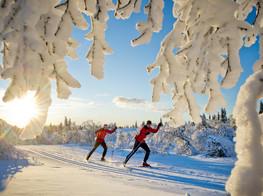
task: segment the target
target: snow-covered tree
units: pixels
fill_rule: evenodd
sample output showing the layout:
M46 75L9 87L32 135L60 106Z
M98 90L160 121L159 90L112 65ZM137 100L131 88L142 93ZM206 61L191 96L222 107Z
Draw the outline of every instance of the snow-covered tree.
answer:
M0 142L0 160L6 160L19 159L23 159L25 158L25 154L22 152L18 150L12 145L3 139L1 137Z
M257 100L263 96L263 59L262 54L263 43L262 39L263 25L263 2L259 0L239 0L235 1L227 0L214 1L208 0L175 0L173 12L177 19L172 30L166 37L162 43L161 48L155 62L147 68L150 72L153 68L160 67L160 74L152 80L153 88L153 101L158 101L161 93L173 92L174 109L166 115L173 123L178 125L182 124L184 120L182 116L176 114L185 112L189 113L195 122L199 122L200 120L198 105L193 97L193 93L207 94L209 99L205 109L208 113L214 112L219 107L225 107L226 103L221 92L221 88L231 88L236 84L242 71L239 55L240 48L244 46L248 47L255 43L258 35L260 47L260 57L254 66L254 72L250 79L244 84L245 93L240 93L238 98L239 102L235 107L235 117L238 129L236 150L239 158L228 182L227 189L232 195L261 195L263 191L263 167L254 167L254 165L261 165L262 157L262 145L261 141L263 129L258 122L259 118L258 114L253 116L256 112L256 106ZM257 13L252 24L247 23L245 20L254 7ZM251 139L244 138L249 132ZM224 78L218 82L218 75ZM249 183L245 182L241 179L248 179ZM251 87L249 91L247 87ZM260 172L255 173L256 170Z
M240 48L244 46L250 47L258 39L260 47L259 52L260 56L254 67L254 72L241 89L235 109L235 116L237 127L237 147L238 161L228 182L227 189L233 195L260 195L263 191L262 178L263 174L262 167L257 167L262 159L262 127L256 107L257 99L262 98L263 74L263 43L262 39L263 31L263 0L174 0L173 14L176 19L173 29L164 39L154 63L146 68L149 72L156 68L160 68L160 73L152 80L153 90L152 101L159 101L161 93L172 93L173 109L166 115L174 125L181 125L185 123L182 114L187 111L195 122L201 122L200 110L192 93L204 94L210 97L205 109L208 113L215 112L218 107L226 107L226 102L221 92L221 88L230 88L236 84L242 71L239 55ZM68 98L70 94L70 88L77 88L81 85L68 72L64 57L65 55L76 58L75 50L78 44L70 37L73 25L83 29L87 28L87 23L84 19L82 13L90 16L92 28L86 36L92 43L87 55L87 59L91 65L91 74L99 79L103 79L103 71L104 55L112 52L106 41L104 33L106 29L109 11L114 10L116 18L127 19L135 12L140 11L142 0L118 0L115 6L111 0L50 0L46 1L34 0L0 0L0 45L3 56L3 64L1 68L1 78L12 80L2 100L7 101L23 96L28 90L35 91L36 99L41 110L41 114L37 119L33 119L21 134L21 138L29 138L39 134L46 120L48 109L51 103L51 79L56 80L58 98ZM131 41L133 46L149 42L153 33L161 30L162 26L164 0L149 0L145 8L145 12L148 16L147 21L138 23L136 27L141 35ZM254 7L256 15L252 24L248 24L245 20ZM248 179L249 183L242 184L244 178ZM222 80L218 81L218 76L222 76ZM250 139L244 138L246 136L252 137ZM256 167L258 172L254 172Z

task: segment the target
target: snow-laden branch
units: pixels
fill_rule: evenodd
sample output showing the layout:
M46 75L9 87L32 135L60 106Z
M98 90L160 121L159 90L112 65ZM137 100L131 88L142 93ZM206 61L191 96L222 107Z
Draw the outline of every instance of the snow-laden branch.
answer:
M111 0L98 0L94 1L90 1L90 5L92 9L88 10L91 15L92 30L86 35L87 39L92 41L92 42L91 46L87 55L88 60L91 65L91 74L97 78L98 79L103 79L104 75L103 69L104 61L104 55L112 52L112 50L108 45L105 39L105 32L107 24L106 23L109 17L108 16L108 11L113 9L114 5L112 4Z
M153 33L155 32L159 32L162 28L163 15L164 1L162 0L149 0L147 4L144 8L145 15L146 13L148 17L146 22L140 22L136 24L136 28L140 33L140 35L136 38L131 41L132 46L136 46L142 44L148 43L151 39ZM115 10L115 17L121 19L128 19L134 11L135 12L139 12L140 10L141 4L141 0L118 0L117 3Z
M46 121L48 113L48 110L51 104L51 96L50 98L51 90L51 85L50 81L47 78L40 81L40 88L36 91L35 98L36 103L38 107L38 116L32 119L31 120L29 124L25 127L20 135L20 138L23 139L28 139L41 134L42 132L42 128Z
M263 191L263 171L262 167L263 163L263 145L262 141L263 135L263 116L258 115L256 108L257 104L257 101L263 97L263 44L262 36L263 34L263 2L260 0L241 0L239 1L240 6L236 13L236 17L241 20L245 20L248 15L255 6L256 10L256 15L253 23L253 30L249 32L244 41L246 46L251 46L258 35L260 45L259 52L260 56L258 61L254 65L254 74L250 76L240 90L237 98L237 102L234 109L234 115L236 119L237 129L236 143L237 161L229 179L226 185L226 190L235 196L238 195L243 195L247 196L252 195L262 195ZM245 181L241 179L246 179Z
M118 0L117 3L115 10L115 17L121 19L128 19L134 11L135 12L139 12L140 10L141 4L141 0Z
M162 11L164 7L164 3L163 0L149 0L148 4L145 7L144 11L148 16L147 22L140 22L136 24L136 29L140 32L140 36L139 36L131 41L132 45L135 46L149 42L151 39L153 31L154 32L159 32L162 28L163 13Z
M200 122L199 109L193 97L194 93L209 95L209 100L205 109L208 112L213 112L219 107L225 107L226 103L221 92L221 88L230 88L234 86L238 80L242 70L239 57L239 50L244 44L243 39L249 39L251 44L255 42L255 35L253 41L250 35L254 33L252 26L245 22L236 18L234 14L238 8L238 4L229 0L217 1L202 0L198 1L188 0L174 1L173 13L175 18L177 18L173 29L163 42L160 50L155 62L147 68L150 72L153 68L160 67L160 73L156 78L152 80L153 86L153 101L158 101L161 93L169 91L169 86L173 95L174 109L166 115L171 119L174 124L179 125L183 124L183 119L177 115L185 112L189 113L194 121ZM223 78L220 83L218 80L219 75ZM176 53L173 52L176 48Z
M236 119L237 130L236 137L236 148L237 156L238 160L236 161L235 166L227 183L226 190L234 196L241 195L247 196L252 195L262 195L263 191L263 167L262 169L263 161L263 148L262 144L263 132L263 122L260 118L258 113L256 109L257 105L257 100L263 97L263 70L259 70L249 77L246 82L241 88L239 92L236 105L234 111L234 116Z
M1 72L2 79L6 79L10 78L11 82L5 93L3 100L8 101L13 100L14 98L23 96L28 91L36 91L35 97L41 112L37 118L32 120L30 124L25 129L21 137L25 138L29 137L33 137L40 133L46 120L48 109L51 103L50 79L55 79L57 82L57 90L59 98L67 98L70 94L69 87L77 88L81 86L68 72L63 58L66 56L76 57L75 51L77 44L70 38L73 24L83 29L87 27L86 23L79 10L78 5L78 1L69 0L62 4L55 7L57 0L44 1L22 0L13 1L1 1L0 12L0 40L3 44L3 69Z
M10 101L15 98L23 96L28 91L35 91L39 101L40 100L39 93L49 85L52 79L56 80L57 90L57 94L59 98L68 98L71 93L70 88L76 88L80 87L79 82L72 77L68 72L64 57L69 56L74 59L77 58L76 51L78 45L71 37L72 29L73 25L81 29L87 29L87 23L82 14L88 15L91 19L91 30L85 37L93 42L92 43L87 55L87 59L91 65L91 74L99 79L103 79L103 73L104 55L112 52L105 39L106 24L109 17L107 13L115 7L111 0L67 0L63 1L55 0L44 1L28 0L0 0L0 41L3 64L0 71L2 79L11 79L11 83L7 89L3 98L4 101ZM148 14L148 19L146 31L156 32L160 30L162 17L159 19L158 15L162 15L163 1L151 0L146 7ZM129 17L133 11L140 11L141 0L118 0L115 10L116 17L121 18ZM44 124L50 102L50 91L45 90L49 97L43 95L43 100L47 100L48 104L43 105L42 115L41 126L35 129L41 130ZM25 131L24 135L30 136ZM33 138L36 134L31 135Z
M99 79L103 79L103 74L104 54L111 53L111 49L106 42L104 34L107 26L108 12L114 9L114 5L111 0L67 0L63 1L53 0L46 1L26 0L8 0L10 1L0 0L0 42L3 61L3 65L1 65L1 75L2 79L11 79L11 83L7 89L3 98L4 101L10 101L15 98L23 96L28 91L35 91L38 100L42 99L47 101L47 104L42 104L42 116L38 123L33 122L30 124L38 124L35 134L27 134L26 131L30 125L25 129L24 136L33 137L38 133L37 129L41 130L46 118L51 99L49 90L42 90L49 86L52 79L56 80L57 90L57 94L59 98L68 98L71 93L70 88L80 88L79 82L72 77L68 72L64 57L68 56L72 58L77 58L76 51L78 44L71 37L72 29L73 25L81 29L87 29L87 23L83 16L84 13L91 18L91 31L87 34L86 38L93 41L87 55L87 59L91 65L91 74ZM137 1L133 3L136 5L136 9L140 9L140 2Z

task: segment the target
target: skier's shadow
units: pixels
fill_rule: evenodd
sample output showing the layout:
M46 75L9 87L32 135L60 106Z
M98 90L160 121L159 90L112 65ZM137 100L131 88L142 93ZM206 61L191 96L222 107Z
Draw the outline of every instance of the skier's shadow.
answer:
M7 185L12 178L17 172L21 172L22 168L23 168L29 165L27 160L23 159L21 160L1 160L0 163L0 192L4 191Z

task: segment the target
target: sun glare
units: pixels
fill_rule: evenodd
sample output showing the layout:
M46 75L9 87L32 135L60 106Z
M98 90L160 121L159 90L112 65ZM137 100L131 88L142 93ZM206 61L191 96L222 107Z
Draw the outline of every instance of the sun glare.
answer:
M19 98L21 99L16 99L10 102L6 103L6 111L5 118L6 116L6 121L21 128L25 127L31 120L32 119L37 117L37 107L34 96L34 92L30 92L25 95L26 96Z

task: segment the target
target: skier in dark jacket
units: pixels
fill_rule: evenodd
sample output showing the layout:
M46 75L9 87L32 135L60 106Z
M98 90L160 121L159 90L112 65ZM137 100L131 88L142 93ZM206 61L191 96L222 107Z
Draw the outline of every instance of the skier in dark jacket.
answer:
M143 162L143 167L150 167L150 164L147 163L148 157L149 159L150 151L150 150L148 146L145 141L145 137L146 138L148 134L153 133L157 133L159 129L162 125L162 122L159 123L156 129L153 129L151 126L152 123L149 119L146 124L140 131L140 133L135 136L135 141L133 149L126 157L125 161L123 163L125 167L126 164L129 160L136 152L140 147L144 149L145 151L145 156Z
M103 128L100 129L95 132L96 136L96 141L93 148L89 153L87 156L86 160L88 161L90 157L97 148L97 147L101 145L104 149L102 156L101 161L105 161L105 157L107 152L107 146L105 142L105 138L107 134L111 134L115 132L117 128L116 125L112 130L108 130L107 128L107 124L104 124Z

